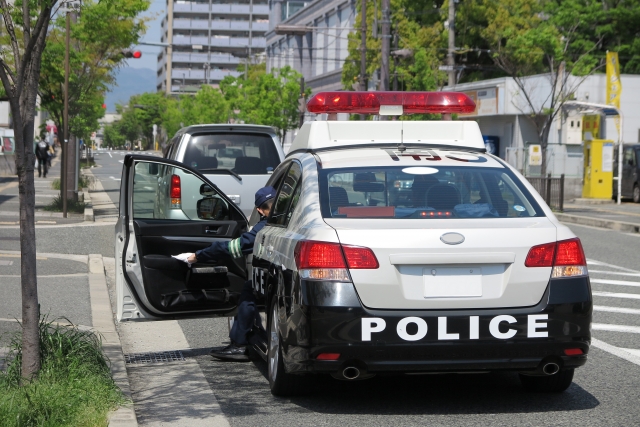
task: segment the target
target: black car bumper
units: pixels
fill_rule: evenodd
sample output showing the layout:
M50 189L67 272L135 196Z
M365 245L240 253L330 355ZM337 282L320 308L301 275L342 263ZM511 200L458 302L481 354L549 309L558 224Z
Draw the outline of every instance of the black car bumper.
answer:
M551 279L542 300L534 307L472 310L375 310L366 308L344 296L344 287L340 293L340 306L332 305L331 285L308 282L300 282L301 298L281 298L281 309L287 321L280 325L285 365L288 372L311 373L337 373L350 366L355 366L362 372L374 373L393 372L448 372L508 370L537 373L543 363L552 362L563 368L573 368L585 365L591 339L592 301L589 277ZM339 354L338 360L318 360L328 354ZM313 292L323 286L323 292Z

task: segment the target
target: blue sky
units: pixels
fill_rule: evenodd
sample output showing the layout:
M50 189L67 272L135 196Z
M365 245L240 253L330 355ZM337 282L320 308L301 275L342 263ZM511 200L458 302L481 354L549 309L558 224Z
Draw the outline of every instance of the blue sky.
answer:
M148 30L141 40L141 41L152 42L160 42L161 33L160 28L160 24L166 12L166 0L152 0L149 10L142 16L153 17L152 21L148 22ZM130 59L127 61L129 67L136 68L146 68L156 70L157 60L157 55L161 49L160 47L148 46L139 46L135 48L142 52L142 59Z

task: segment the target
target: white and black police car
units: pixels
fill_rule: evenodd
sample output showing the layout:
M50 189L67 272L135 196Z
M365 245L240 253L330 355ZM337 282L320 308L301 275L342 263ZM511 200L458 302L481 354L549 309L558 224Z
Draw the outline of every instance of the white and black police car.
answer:
M244 278L252 274L254 286L266 310L266 329L254 335L255 348L267 361L271 392L279 396L304 392L312 375L327 374L346 380L368 379L376 374L489 372L503 370L518 372L525 389L558 393L571 385L574 369L586 363L591 338L592 298L585 257L579 239L557 219L527 180L503 160L486 153L480 129L475 121L317 121L304 123L283 163L276 168L267 184L278 190L267 226L258 233L250 266L231 260L215 265L195 265L190 269L168 258L169 253L192 252L205 246L213 239L232 239L247 228L247 221L239 210L197 172L189 171L204 198L196 201L198 217L186 222L140 216L152 199L130 193L149 184L133 175L154 172L153 162L186 169L182 164L136 156L127 157L123 174L123 199L116 240L119 277L119 318L136 320L231 314ZM306 106L314 113L408 114L473 112L475 105L465 94L448 92L326 92L315 95Z

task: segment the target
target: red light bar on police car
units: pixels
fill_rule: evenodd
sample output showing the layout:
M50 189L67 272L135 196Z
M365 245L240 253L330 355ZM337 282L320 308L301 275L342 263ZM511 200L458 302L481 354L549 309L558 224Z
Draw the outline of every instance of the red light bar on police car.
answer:
M435 113L439 114L454 113L471 113L475 111L476 105L474 101L464 93L458 92L356 92L343 91L339 92L321 92L313 96L307 104L307 110L312 113L340 113L363 114L395 115L424 113Z

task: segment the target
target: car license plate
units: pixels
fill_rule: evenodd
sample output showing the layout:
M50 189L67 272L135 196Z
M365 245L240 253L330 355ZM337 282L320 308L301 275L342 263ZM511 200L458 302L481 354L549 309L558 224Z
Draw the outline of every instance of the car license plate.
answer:
M482 297L482 271L480 267L470 268L448 268L428 267L423 269L424 291L424 298L463 297Z

